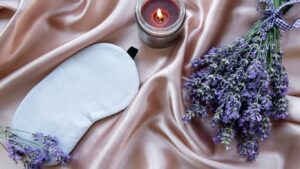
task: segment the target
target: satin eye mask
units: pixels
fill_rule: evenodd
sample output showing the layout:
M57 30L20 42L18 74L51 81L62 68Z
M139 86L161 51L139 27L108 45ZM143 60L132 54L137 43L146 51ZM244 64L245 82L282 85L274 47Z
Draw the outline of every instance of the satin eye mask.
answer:
M60 65L51 73L33 88L26 96L18 108L15 114L12 127L18 129L34 133L39 132L57 137L60 141L62 149L69 154L75 146L93 123L99 120L119 112L126 108L138 91L139 85L139 78L137 69L135 63L128 53L119 47L111 44L95 44L80 51ZM25 135L21 137L29 137Z

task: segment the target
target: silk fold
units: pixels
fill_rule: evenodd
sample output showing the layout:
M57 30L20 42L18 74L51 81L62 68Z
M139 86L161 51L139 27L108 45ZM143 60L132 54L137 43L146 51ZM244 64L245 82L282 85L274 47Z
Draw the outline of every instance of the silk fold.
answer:
M136 0L18 0L0 0L0 123L10 125L15 112L18 106L27 93L62 62L80 50L95 43L112 43L126 49L133 46L139 49L139 53L135 59L140 77L141 85L139 92L126 110L116 115L96 122L88 131L72 152L72 159L68 165L62 166L44 167L53 169L200 169L300 169L300 163L299 157L300 147L300 30L294 30L283 33L281 45L285 51L284 64L288 72L290 85L288 96L290 103L290 119L279 121L273 123L271 138L261 144L260 154L254 163L248 162L239 156L234 145L228 152L222 145L215 145L212 140L213 131L207 122L195 121L187 126L181 121L185 108L185 93L182 89L183 78L191 74L193 70L190 64L191 60L204 54L213 46L229 43L249 30L252 24L262 16L256 10L256 0L184 0L187 10L187 17L184 25L183 36L172 46L162 49L151 48L142 42L138 36L138 31L134 15ZM0 162L1 168L10 169L20 169L24 167L20 164L17 165L9 159L5 150L0 148ZM296 5L286 14L285 19L292 22L300 17L300 6Z

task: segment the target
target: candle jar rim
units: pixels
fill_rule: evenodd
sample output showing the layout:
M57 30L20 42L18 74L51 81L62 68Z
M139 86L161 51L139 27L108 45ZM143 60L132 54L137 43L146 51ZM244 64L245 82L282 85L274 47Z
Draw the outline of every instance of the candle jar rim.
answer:
M175 2L179 9L179 16L176 22L169 26L164 28L158 28L153 26L148 23L147 22L142 15L142 7L145 1L146 2L150 0L138 0L137 2L135 14L138 21L138 23L141 27L143 29L148 33L157 36L163 36L172 34L178 31L181 27L184 22L185 18L186 12L185 6L182 0L170 0L174 2Z

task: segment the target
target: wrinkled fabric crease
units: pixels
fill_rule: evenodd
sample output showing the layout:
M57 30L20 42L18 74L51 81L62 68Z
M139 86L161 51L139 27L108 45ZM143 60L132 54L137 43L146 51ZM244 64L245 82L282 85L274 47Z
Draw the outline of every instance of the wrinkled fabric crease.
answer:
M193 70L190 64L191 60L204 54L212 47L232 42L236 38L249 30L252 24L262 16L256 9L256 2L252 0L184 0L187 10L186 20L182 37L172 46L162 49L151 48L142 42L138 36L138 31L134 15L136 1L122 0L51 0L0 0L0 123L10 125L15 112L21 101L30 90L60 64L75 53L82 49L95 43L112 43L121 47L126 50L132 46L140 50L135 59L140 77L141 85L138 93L128 107L123 112L96 122L88 131L72 152L72 159L67 166L44 167L53 169L169 169L299 169L300 133L300 30L293 30L283 33L281 45L285 51L284 64L288 71L290 84L288 96L290 103L290 119L273 123L272 137L265 142L261 144L261 152L255 163L249 163L239 156L234 145L230 150L226 151L222 145L214 145L212 140L213 130L206 121L196 120L189 125L185 125L181 120L185 107L185 92L182 88L183 78L191 74ZM10 169L19 169L23 168L21 164L17 165L7 157L5 150L0 148L0 160L1 168ZM288 23L300 18L300 6L297 5L283 17Z

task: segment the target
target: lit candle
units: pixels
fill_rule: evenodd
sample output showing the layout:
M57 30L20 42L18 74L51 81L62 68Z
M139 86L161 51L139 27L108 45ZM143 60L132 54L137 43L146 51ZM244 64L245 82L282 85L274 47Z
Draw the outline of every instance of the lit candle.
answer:
M184 3L180 0L138 0L136 8L136 17L138 24L140 38L146 43L154 47L166 47L172 44L180 35L182 31L183 24L185 20L185 8Z
M158 8L156 13L155 14L154 19L155 17L155 22L159 23L160 24L166 23L166 18L168 17L164 14L162 12L160 8Z

